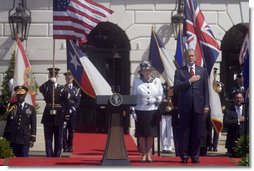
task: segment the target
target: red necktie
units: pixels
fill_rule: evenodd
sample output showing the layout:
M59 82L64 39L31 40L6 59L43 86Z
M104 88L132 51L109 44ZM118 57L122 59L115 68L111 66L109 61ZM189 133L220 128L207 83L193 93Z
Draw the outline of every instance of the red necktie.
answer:
M194 74L193 67L190 67L190 77L194 76Z

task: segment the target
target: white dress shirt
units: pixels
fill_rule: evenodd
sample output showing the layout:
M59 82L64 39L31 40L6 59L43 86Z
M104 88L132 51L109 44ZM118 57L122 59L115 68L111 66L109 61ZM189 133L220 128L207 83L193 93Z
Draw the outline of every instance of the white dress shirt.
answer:
M240 118L242 115L242 104L241 106L237 107L239 106L235 106L236 112L238 116L238 125L240 125Z

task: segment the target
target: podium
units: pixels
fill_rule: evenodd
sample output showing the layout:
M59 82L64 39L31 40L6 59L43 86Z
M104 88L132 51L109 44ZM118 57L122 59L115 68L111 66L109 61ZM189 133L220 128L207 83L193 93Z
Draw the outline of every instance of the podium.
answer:
M110 96L104 95L106 96L97 96L96 99L97 105L105 105L107 110L108 113L109 111L109 126L107 140L106 145L103 156L102 163L103 166L128 166L129 164L129 159L124 140L123 123L123 110L132 105L136 105L136 96L126 95L122 95L118 93L114 93L114 94Z

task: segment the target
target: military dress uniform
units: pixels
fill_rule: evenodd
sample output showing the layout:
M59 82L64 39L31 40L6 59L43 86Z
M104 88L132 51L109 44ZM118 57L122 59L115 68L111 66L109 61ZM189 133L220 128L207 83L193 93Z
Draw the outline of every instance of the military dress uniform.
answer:
M61 153L62 139L63 132L64 114L64 104L66 96L65 88L57 83L55 83L50 80L49 80L40 86L39 90L42 94L46 103L41 122L44 126L44 136L45 140L46 152L47 157L60 157ZM52 103L53 89L55 89L54 102L54 109ZM53 136L54 138L54 150L52 146L53 140ZM56 111L56 113L52 113L52 109ZM58 69L55 71L57 72L60 70Z
M64 152L72 152L73 142L73 135L75 130L75 126L77 109L79 107L81 98L80 88L73 86L73 84L67 84L66 83L65 88L67 92L67 99L65 103L65 121L63 135L63 144Z
M36 114L34 106L31 105L25 102L19 103L20 102L16 102L11 105L14 105L13 111L14 109L15 111L10 113L7 118L7 122L4 134L4 136L10 143L14 153L16 157L28 157L29 150L29 146L36 141ZM25 87L21 86L18 88L22 89ZM17 91L16 92L18 91L16 87L15 87ZM26 90L27 92L27 88L25 88Z
M171 154L172 152L173 137L172 128L172 111L166 111L166 109L164 108L168 107L168 101L167 99L169 98L168 94L169 88L166 83L163 86L164 93L165 99L161 104L160 106L161 118L161 125L160 123L161 128L160 132L161 138L160 137L162 148L162 153L167 153ZM171 106L172 108L174 107L172 106Z

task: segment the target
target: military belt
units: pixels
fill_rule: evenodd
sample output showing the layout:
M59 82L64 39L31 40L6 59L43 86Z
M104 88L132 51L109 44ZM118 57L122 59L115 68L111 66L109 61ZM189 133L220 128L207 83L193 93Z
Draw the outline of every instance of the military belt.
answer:
M60 104L54 104L54 107L57 108L62 108L62 105ZM53 104L46 104L46 106L52 108L53 106Z
M68 100L69 103L75 104L75 100Z

